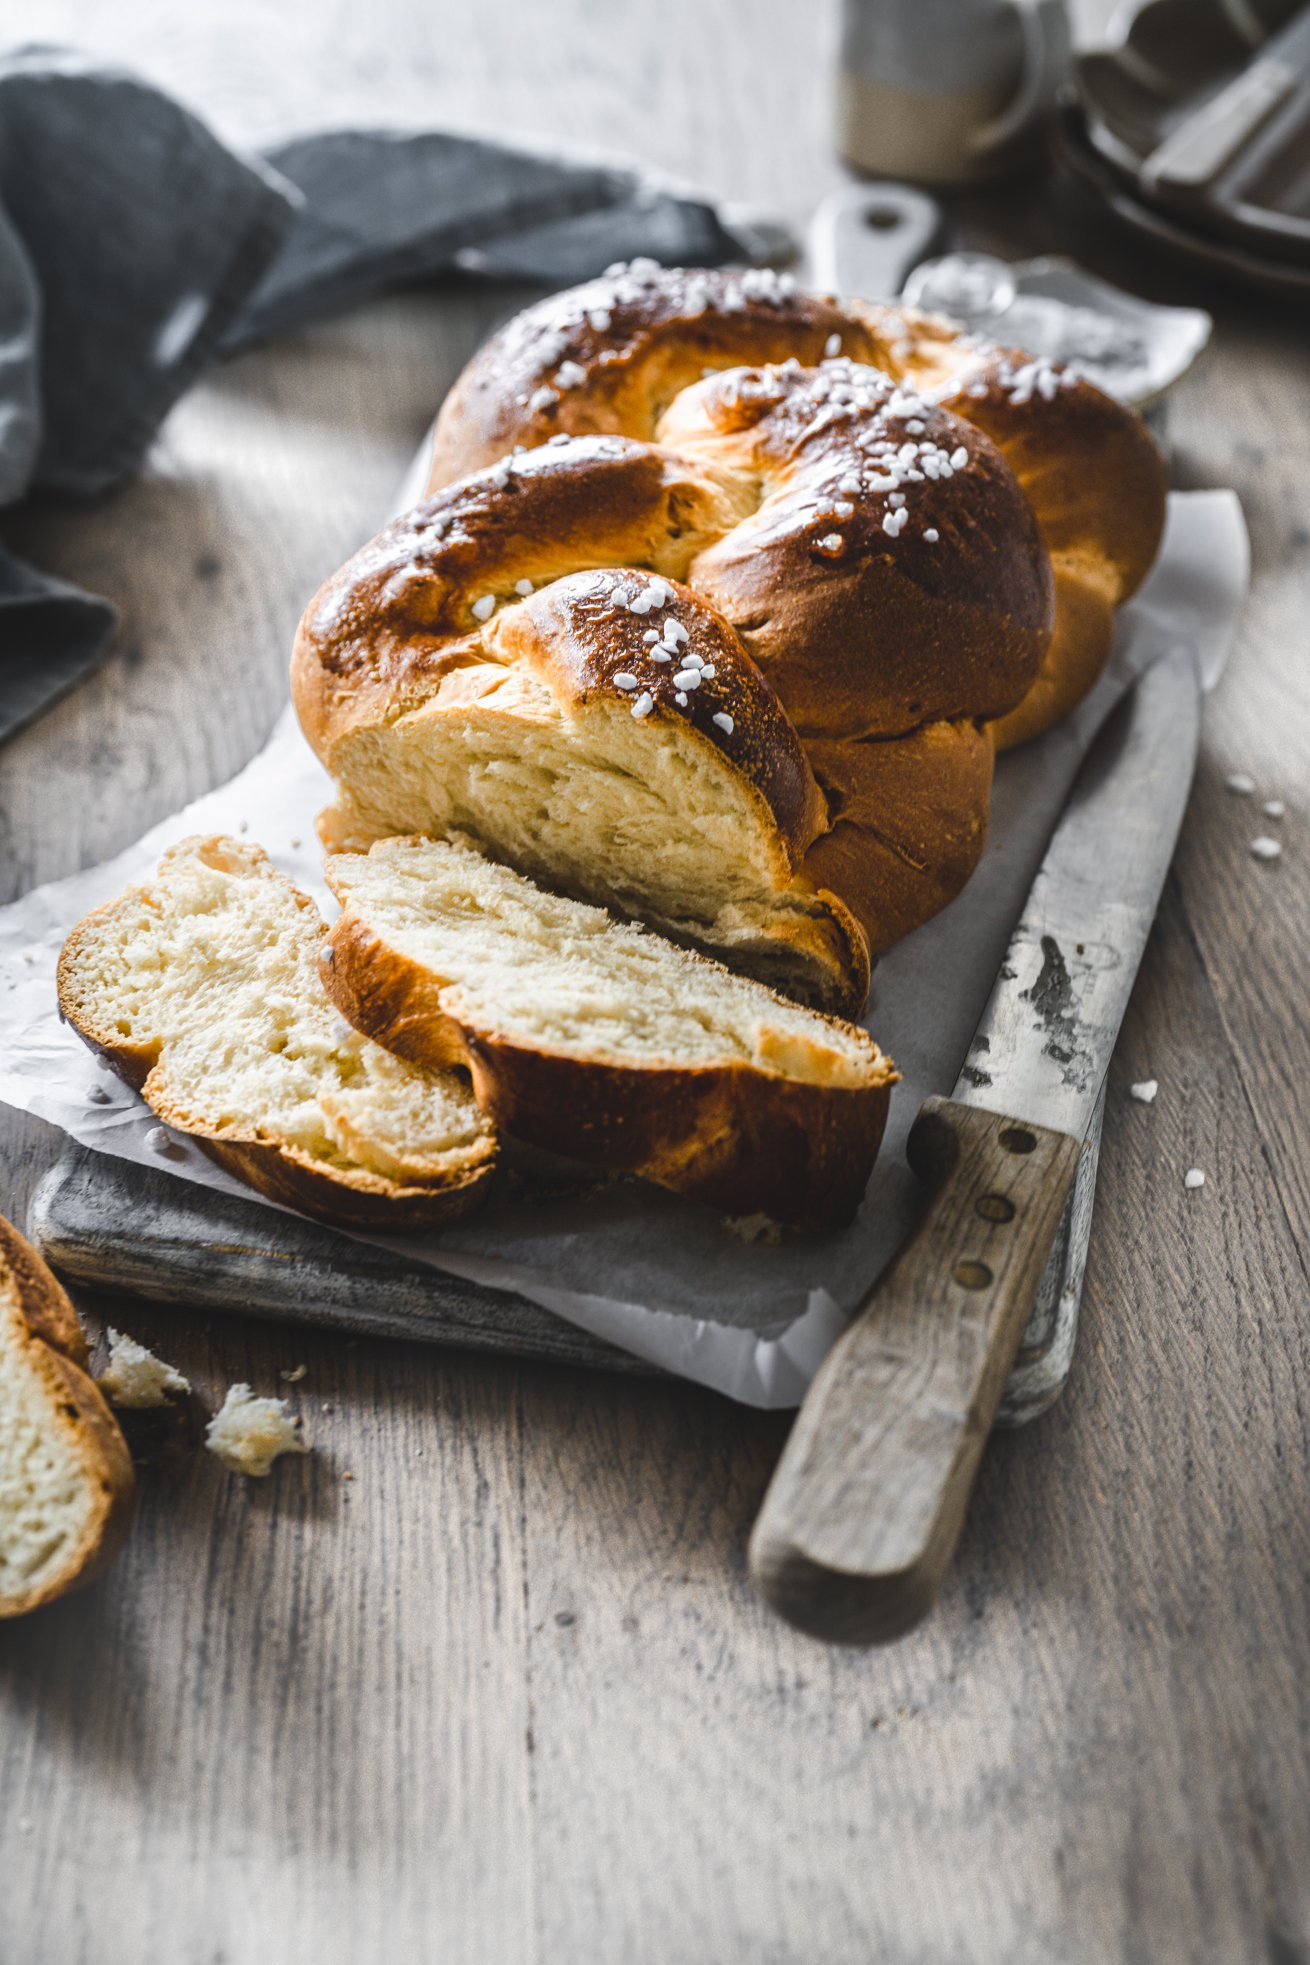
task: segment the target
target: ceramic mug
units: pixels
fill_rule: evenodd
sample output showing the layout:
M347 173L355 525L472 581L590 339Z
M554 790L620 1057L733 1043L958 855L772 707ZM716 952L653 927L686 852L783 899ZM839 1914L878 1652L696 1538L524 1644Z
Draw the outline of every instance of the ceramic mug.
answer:
M904 178L927 184L963 184L999 174L1023 161L1071 65L1071 41L1065 0L843 0L838 90L838 148L845 161L863 174Z

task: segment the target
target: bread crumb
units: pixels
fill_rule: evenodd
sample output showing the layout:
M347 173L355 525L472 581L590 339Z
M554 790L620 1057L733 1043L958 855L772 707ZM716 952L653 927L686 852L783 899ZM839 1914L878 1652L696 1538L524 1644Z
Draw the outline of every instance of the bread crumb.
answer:
M1198 1168L1190 1168L1184 1176L1184 1185L1186 1189L1191 1190L1199 1189L1204 1186L1206 1178L1204 1171Z
M1283 800L1276 798L1264 802L1261 809L1267 817L1277 820L1282 818L1285 814L1286 808Z
M1130 1088L1130 1094L1133 1099L1146 1104L1150 1104L1155 1100L1158 1090L1158 1082L1153 1079L1132 1084Z
M99 1389L116 1406L129 1410L143 1410L167 1405L171 1395L186 1395L192 1390L186 1377L139 1342L111 1327L108 1331L109 1365L98 1381Z
M1226 789L1231 793L1241 796L1250 796L1256 788L1254 779L1247 773L1237 772L1228 775L1225 780Z
M1261 836L1251 840L1249 849L1252 856L1265 861L1271 861L1280 857L1282 849L1278 841L1268 836Z
M290 1384L297 1383L304 1379L307 1374L307 1365L302 1362L293 1367L280 1369L279 1376L283 1382Z
M777 1245L782 1239L781 1225L765 1214L755 1213L737 1217L727 1216L720 1218L723 1231L749 1245L758 1242Z
M288 1452L308 1453L309 1449L283 1400L257 1397L248 1384L235 1384L229 1388L223 1406L209 1423L206 1434L206 1446L232 1471L254 1477L267 1476L279 1455Z

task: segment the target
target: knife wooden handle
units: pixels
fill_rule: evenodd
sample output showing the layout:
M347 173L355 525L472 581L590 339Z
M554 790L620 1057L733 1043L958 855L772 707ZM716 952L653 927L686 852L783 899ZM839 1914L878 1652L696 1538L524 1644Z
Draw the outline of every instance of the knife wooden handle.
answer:
M789 1621L814 1636L857 1645L896 1639L919 1621L933 1604L960 1532L976 1468L1076 1176L1079 1146L1071 1137L943 1099L929 1099L915 1122L906 1149L913 1168L935 1191L923 1218L824 1362L802 1406L765 1498L749 1544L751 1573L764 1596Z

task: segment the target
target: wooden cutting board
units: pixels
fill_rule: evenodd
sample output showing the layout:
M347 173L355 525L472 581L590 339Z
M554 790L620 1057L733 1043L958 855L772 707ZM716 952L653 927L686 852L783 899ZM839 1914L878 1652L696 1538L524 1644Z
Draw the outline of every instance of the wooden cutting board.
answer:
M657 1370L511 1292L492 1289L254 1201L248 1202L70 1144L32 1197L28 1232L57 1271L75 1281L173 1304L215 1308L374 1335L436 1342L647 1375Z

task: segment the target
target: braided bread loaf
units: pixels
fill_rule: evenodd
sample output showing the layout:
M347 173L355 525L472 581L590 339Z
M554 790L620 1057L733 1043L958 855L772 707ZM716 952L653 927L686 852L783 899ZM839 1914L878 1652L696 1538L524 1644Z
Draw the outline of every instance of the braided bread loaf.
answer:
M470 363L439 416L427 501L385 530L327 583L303 617L292 666L301 725L341 791L324 836L341 845L404 832L461 833L535 877L641 917L806 1000L851 1011L864 1001L871 957L936 911L967 879L983 846L994 750L1042 731L1090 688L1107 656L1115 607L1142 579L1156 552L1165 509L1163 465L1141 421L1083 381L1038 362L964 341L945 324L890 308L803 296L777 275L667 271L638 263L518 315Z

